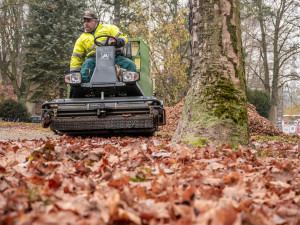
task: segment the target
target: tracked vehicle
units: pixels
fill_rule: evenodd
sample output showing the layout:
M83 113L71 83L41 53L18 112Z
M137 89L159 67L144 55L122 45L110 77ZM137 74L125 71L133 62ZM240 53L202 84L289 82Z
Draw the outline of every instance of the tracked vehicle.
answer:
M111 134L118 133L125 134L129 133L148 134L153 134L158 128L166 123L166 119L165 112L162 101L157 99L152 93L152 81L150 77L149 48L141 38L134 39L130 39L125 48L125 56L131 59L135 62L137 68L137 72L124 70L114 64L115 56L115 47L109 45L109 39L114 37L106 35L102 35L95 38L96 50L96 66L89 83L83 82L82 77L80 73L72 73L65 75L65 82L69 84L68 93L68 97L64 99L56 99L50 102L45 102L42 106L42 126L45 128L50 127L53 132L59 134L87 134L100 133ZM108 38L103 42L99 42L98 39L103 37Z

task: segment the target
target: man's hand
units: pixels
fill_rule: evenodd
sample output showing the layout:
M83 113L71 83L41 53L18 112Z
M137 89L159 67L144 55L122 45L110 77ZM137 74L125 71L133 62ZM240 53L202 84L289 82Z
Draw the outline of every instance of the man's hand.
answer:
M120 48L124 46L125 44L125 42L123 38L119 38L113 39L115 38L110 38L108 42L108 44L117 47L115 48Z
M111 45L116 46L116 43L117 45L116 39L112 38L109 38L108 44Z

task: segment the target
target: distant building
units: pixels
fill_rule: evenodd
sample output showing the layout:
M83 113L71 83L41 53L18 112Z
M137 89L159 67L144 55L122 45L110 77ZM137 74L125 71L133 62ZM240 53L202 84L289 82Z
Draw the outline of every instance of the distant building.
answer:
M296 134L300 135L300 114L292 115L290 115L284 114L282 118L281 124L282 126L282 130L284 133L291 134Z

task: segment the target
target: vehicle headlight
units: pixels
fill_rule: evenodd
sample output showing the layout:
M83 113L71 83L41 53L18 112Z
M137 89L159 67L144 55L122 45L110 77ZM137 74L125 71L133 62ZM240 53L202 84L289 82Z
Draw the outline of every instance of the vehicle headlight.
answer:
M129 82L138 81L140 79L140 75L139 72L126 71L122 73L122 81L125 82Z
M82 81L82 77L80 73L78 72L74 73L72 73L65 75L65 82L69 84L80 84Z

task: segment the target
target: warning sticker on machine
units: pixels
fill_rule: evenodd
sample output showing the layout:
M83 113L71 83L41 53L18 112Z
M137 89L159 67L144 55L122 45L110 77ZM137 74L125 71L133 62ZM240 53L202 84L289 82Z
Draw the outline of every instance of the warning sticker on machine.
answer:
M135 59L136 69L139 70L140 70L140 59Z

